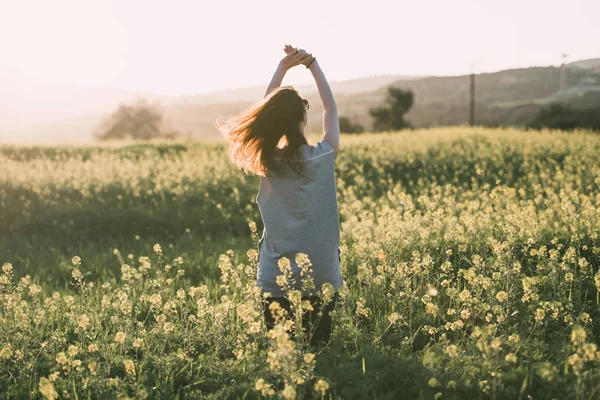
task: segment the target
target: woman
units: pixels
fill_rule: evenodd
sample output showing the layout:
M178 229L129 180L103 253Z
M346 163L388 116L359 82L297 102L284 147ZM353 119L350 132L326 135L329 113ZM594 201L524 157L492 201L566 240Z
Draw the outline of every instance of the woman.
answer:
M243 170L260 176L259 190L256 198L264 225L263 235L258 244L259 256L257 282L264 296L263 310L267 331L274 327L274 318L269 307L275 301L290 313L290 303L285 292L277 283L277 276L282 275L277 262L284 257L290 260L292 272L292 289L302 290L303 299L311 301L314 309L303 314L303 327L310 334L310 343L314 345L329 342L332 327L329 312L334 309L338 296L338 290L343 284L340 268L340 230L335 181L334 162L338 152L340 133L336 103L329 85L315 57L301 49L286 45L284 50L287 55L280 61L263 99L249 110L217 126L230 144L229 151L232 161ZM312 72L324 108L323 139L313 145L308 144L304 132L307 122L308 101L302 99L293 87L280 87L286 71L301 63ZM297 253L305 253L311 262L314 288L303 290L299 267L295 260ZM323 307L322 285L329 282L334 290L333 300ZM324 315L317 315L321 309Z

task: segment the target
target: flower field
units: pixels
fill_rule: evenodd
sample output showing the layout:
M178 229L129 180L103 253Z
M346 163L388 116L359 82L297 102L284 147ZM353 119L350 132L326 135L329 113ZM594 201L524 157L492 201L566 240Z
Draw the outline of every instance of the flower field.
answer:
M109 144L80 147L0 147L0 398L109 398L464 399L599 399L600 391L600 136L585 132L565 133L458 127L342 137L336 170L341 229L342 273L345 281L334 315L334 328L330 345L320 348L309 347L299 329L294 343L285 329L296 330L301 310L308 307L292 292L296 312L266 336L256 283L257 243L263 229L255 200L259 178L245 175L228 161L225 143L199 142ZM300 254L296 260L309 270L311 262Z

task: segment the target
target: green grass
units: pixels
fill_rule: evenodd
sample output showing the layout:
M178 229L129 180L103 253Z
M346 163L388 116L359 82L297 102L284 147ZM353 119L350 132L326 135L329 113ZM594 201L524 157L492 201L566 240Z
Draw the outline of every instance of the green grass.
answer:
M224 143L196 143L113 145L74 147L0 147L0 209L0 263L7 263L0 284L0 388L6 398L38 397L50 387L61 397L256 398L262 393L254 385L262 378L277 394L302 398L385 399L408 398L531 398L592 399L600 396L599 310L600 137L590 133L530 132L464 127L343 137L336 165L342 234L342 270L345 282L337 308L332 342L308 364L302 360L311 349L302 344L290 352L285 337L266 339L256 289L256 243L262 229L255 200L259 178L244 175L230 164ZM314 388L320 379L329 387L323 393ZM123 343L116 341L118 331L126 334Z

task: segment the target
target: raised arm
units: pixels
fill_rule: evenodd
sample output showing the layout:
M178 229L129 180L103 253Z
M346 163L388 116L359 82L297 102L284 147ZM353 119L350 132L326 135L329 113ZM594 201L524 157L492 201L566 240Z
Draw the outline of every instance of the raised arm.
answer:
M323 120L323 139L327 141L333 148L335 156L337 157L339 148L340 134L339 121L337 107L331 88L316 58L309 64L309 68L315 80L324 109Z
M320 97L324 108L323 123L323 139L329 143L333 149L336 157L338 153L340 137L339 121L336 103L332 91L326 78L316 59L308 52L308 58L304 58L302 62L304 65L308 65L311 72L315 80ZM293 52L294 48L286 44L284 51L289 55Z
M291 45L287 45L283 48L287 55L280 61L270 82L263 98L267 96L272 91L280 86L287 71L294 66L305 63L313 58L302 49L294 49Z
M281 85L283 79L287 71L287 70L283 68L283 67L280 61L277 67L275 72L270 82L263 98L267 96L271 91L277 88Z

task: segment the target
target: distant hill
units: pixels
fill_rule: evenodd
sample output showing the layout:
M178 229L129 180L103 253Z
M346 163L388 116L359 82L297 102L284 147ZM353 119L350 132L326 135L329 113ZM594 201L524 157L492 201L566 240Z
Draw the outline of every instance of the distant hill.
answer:
M555 101L561 101L579 107L600 103L600 59L574 62L566 66L566 88L559 91L560 67L534 67L501 71L476 75L475 105L476 123L483 125L508 125L523 126L530 122L541 107ZM344 115L368 128L372 127L372 119L368 112L369 108L379 105L385 100L388 85L414 90L416 103L406 117L415 127L424 127L467 124L469 116L469 75L462 76L428 77L400 79L390 82L383 82L379 87L357 93L345 92L334 89L340 115ZM197 135L215 132L212 123L217 113L224 116L233 115L253 102L249 101L240 103L216 104L202 106L190 105L186 106L176 105L166 108L174 126ZM322 128L322 108L313 106L309 112L308 131L319 132ZM313 104L319 104L318 94L313 90L304 96ZM265 88L260 88L259 99Z
M92 140L92 134L104 118L120 105L142 97L162 105L165 117L176 130L195 138L214 138L219 136L212 123L218 115L225 117L234 115L262 98L267 85L219 91L203 95L189 96L160 96L149 93L138 93L109 89L82 89L47 87L37 83L12 78L6 74L0 74L0 86L10 88L0 92L0 141L15 142L88 142ZM514 69L476 75L475 106L476 123L480 125L504 125L523 126L530 122L541 107L552 102L560 101L579 108L600 104L600 58L573 62L565 67L566 84L564 90L559 90L560 67L549 66ZM428 127L440 125L458 125L468 123L469 107L469 75L457 76L409 77L395 76L377 76L330 83L338 104L339 114L369 129L373 125L368 109L380 105L385 99L388 85L413 90L415 94L415 104L406 117L415 127ZM308 132L320 132L322 128L322 113L316 85L294 85L310 103Z
M193 104L252 102L260 100L264 94L266 89L266 85L262 85L245 88L231 89L218 91L204 95L190 96L181 97L181 101L188 105ZM377 76L353 79L344 81L333 81L329 83L333 91L337 94L348 95L361 93L374 90L376 88L385 86L401 79L406 80L417 79L421 77L416 77L392 75ZM317 87L313 84L308 85L293 85L302 95L307 94L313 94L317 92Z
M15 71L0 69L0 118L0 142L33 143L74 142L88 142L92 140L92 134L102 121L122 103L131 103L140 98L162 105L166 119L169 119L173 127L196 137L216 137L213 121L218 114L225 115L234 113L243 107L261 99L266 89L266 85L220 91L203 95L187 96L162 96L151 93L135 92L113 89L78 88L48 84L25 78ZM376 89L398 80L401 76L377 76L330 83L335 93L348 95ZM316 85L294 85L304 95L316 94ZM415 79L415 77L401 77L405 79Z
M600 58L568 64L566 71L566 85L564 90L559 90L560 74L560 67L536 67L508 70L492 73L477 74L475 78L475 116L476 124L494 125L526 125L544 105L558 101L582 107L600 103ZM430 77L409 81L401 80L393 83L393 86L412 90L415 94L415 104L406 117L416 127L427 127L439 125L453 125L469 123L470 75L450 77ZM382 102L386 94L386 88L380 88L367 95L353 96L343 100L340 113L346 113L357 122L370 126L371 120L368 114L368 109Z
M592 70L596 72L600 72L600 58L598 59L592 59L576 61L569 64L568 63L569 67L576 67L578 68Z
M63 141L70 139L77 141L91 141L91 127L95 125L102 115L116 108L119 104L131 102L140 97L146 98L152 101L158 101L160 97L150 93L141 92L137 93L124 90L104 88L81 88L55 84L50 84L26 77L16 71L0 64L0 142L5 140L9 142L25 142L29 141L42 142Z

